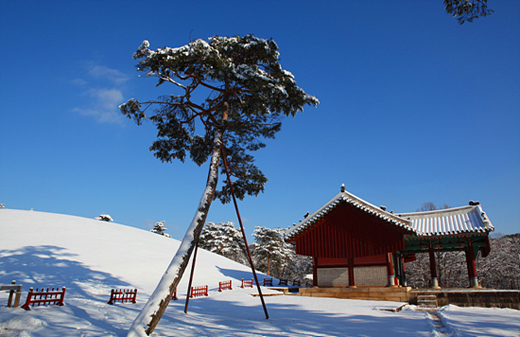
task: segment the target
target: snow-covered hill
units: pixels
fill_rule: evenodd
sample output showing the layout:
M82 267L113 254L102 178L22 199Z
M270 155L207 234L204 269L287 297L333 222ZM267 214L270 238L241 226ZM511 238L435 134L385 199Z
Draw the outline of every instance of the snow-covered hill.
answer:
M0 284L7 284L14 280L23 285L22 304L26 299L28 287L66 287L65 306L37 307L26 313L22 308L6 308L7 293L0 293L0 336L123 336L155 287L177 249L179 241L128 226L71 216L31 211L0 209ZM172 302L153 335L158 336L402 336L429 336L438 332L425 312L416 311L411 306L398 313L376 310L382 308L394 308L402 303L277 296L265 297L270 316L266 321L259 298L251 296L255 289L240 289L240 279L252 279L250 268L207 251L199 250L193 285L209 285L211 296L191 299L188 314L183 313L188 279L186 274L178 288L179 300ZM462 336L476 336L488 331L488 336L518 336L520 329L520 312L506 309L467 309L450 306L439 311L446 324L445 331L449 334L456 333ZM111 288L138 288L138 303L107 305ZM218 282L232 279L234 290L218 293ZM264 293L274 292L265 288Z

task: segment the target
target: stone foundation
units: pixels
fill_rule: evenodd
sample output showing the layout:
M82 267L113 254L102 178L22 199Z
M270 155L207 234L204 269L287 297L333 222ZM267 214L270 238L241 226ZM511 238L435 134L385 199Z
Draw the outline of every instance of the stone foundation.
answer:
M436 306L433 302L432 307L439 307L451 304L463 307L485 307L508 308L520 310L520 290L462 289L442 289L438 290L426 289L413 289L410 287L366 287L360 286L356 288L342 287L300 288L298 295L302 296L319 297L329 297L350 299L369 300L407 302L411 304L418 304L418 297L423 296L431 297L432 301L436 301Z

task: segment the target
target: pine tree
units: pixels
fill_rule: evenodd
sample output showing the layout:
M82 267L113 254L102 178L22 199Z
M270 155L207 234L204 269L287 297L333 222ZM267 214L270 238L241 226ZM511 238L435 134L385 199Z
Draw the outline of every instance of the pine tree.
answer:
M165 226L165 221L160 221L155 224L153 229L149 230L153 233L154 233L170 238L171 236L164 232L168 229Z
M208 222L200 233L199 247L229 258L241 263L245 263L247 260L245 254L245 249L243 237L241 231L237 228L235 228L233 223L231 222L218 223Z
M257 226L256 225L253 235L255 238L254 248L252 254L258 261L258 267L264 269L269 276L273 271L276 276L280 277L288 261L291 261L293 253L284 239L285 230L279 228L273 229Z
M319 103L315 97L307 94L297 86L293 75L280 66L278 47L272 39L267 40L248 35L243 37L212 37L208 42L199 39L179 48L150 49L148 41L144 42L133 55L134 59L139 59L138 70L158 79L157 85L172 83L179 93L143 102L133 98L120 106L120 112L140 125L145 118L154 123L157 129L157 140L152 143L150 149L159 160L169 162L177 159L183 162L188 156L199 166L210 160L208 180L195 215L178 250L158 286L132 325L128 336L144 336L152 333L165 310L183 274L198 239L214 196L226 203L231 199L230 188L225 184L217 191L218 172L222 167L220 155L221 147L225 149L234 179L233 186L236 197L241 200L247 195L255 196L263 190L267 179L254 162L253 152L266 146L261 139L273 138L280 129L282 116L294 116L307 104L315 106ZM201 92L207 99L194 102L196 92Z
M446 12L453 15L454 18L455 16L461 25L466 21L471 23L475 19L480 17L484 17L494 12L493 10L487 7L487 0L444 0L445 8Z

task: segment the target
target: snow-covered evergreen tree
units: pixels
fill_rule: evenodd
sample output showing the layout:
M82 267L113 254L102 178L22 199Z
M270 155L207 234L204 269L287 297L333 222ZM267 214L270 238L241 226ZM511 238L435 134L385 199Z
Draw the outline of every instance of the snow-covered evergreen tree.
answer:
M121 105L120 110L127 117L133 119L140 125L143 119L148 119L156 125L158 134L150 149L158 159L168 163L177 159L184 161L187 155L199 166L210 160L208 179L194 217L178 250L158 286L132 325L128 336L146 336L153 332L166 308L185 270L204 224L211 204L215 196L225 203L231 200L230 187L225 185L217 192L218 172L222 168L221 151L225 150L233 177L233 186L236 197L241 200L247 195L256 195L263 191L267 179L255 164L252 152L265 147L262 139L273 138L280 129L282 116L294 116L307 104L316 106L319 102L315 97L307 94L297 85L293 75L280 66L278 47L272 39L267 40L248 35L243 37L213 37L206 41L199 39L179 48L150 49L148 41L144 42L133 55L134 59L140 59L137 69L158 79L157 85L171 83L180 93L161 97L157 100L141 102L133 98ZM207 98L198 102L193 100L202 96ZM202 90L204 95L195 95ZM153 104L156 109L148 109ZM200 134L195 131L202 129Z
M113 221L113 220L110 215L106 214L100 214L100 216L96 217L95 220L110 222Z
M243 236L240 230L234 227L234 222L229 222L219 223L207 222L200 235L199 247L221 255L229 258L241 263L246 263L247 259L244 252L245 249Z
M255 242L252 254L258 263L256 265L259 270L265 270L268 276L273 274L278 277L283 277L284 268L294 257L294 252L284 240L285 230L278 228L272 229L264 227L256 226L253 235L255 238Z
M172 237L168 234L164 232L168 229L165 226L165 221L160 221L155 224L153 229L149 230L152 232L169 238Z

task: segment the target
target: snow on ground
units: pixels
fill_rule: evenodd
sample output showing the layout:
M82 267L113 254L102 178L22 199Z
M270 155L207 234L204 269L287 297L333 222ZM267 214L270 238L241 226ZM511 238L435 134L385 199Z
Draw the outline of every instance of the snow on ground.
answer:
M34 308L27 312L20 308L6 308L7 292L0 293L0 336L22 337L85 336L123 336L154 289L177 249L179 241L127 226L71 216L39 212L2 209L0 213L0 284L9 284L13 280L23 285L22 300L24 304L28 287L66 287L65 306L45 306ZM440 309L437 313L445 327L438 328L427 313L408 306L398 313L382 310L396 308L404 303L303 297L291 295L265 297L270 318L266 320L259 298L251 296L256 289L240 289L240 280L253 278L249 268L207 251L199 250L193 286L209 285L210 296L190 299L188 314L183 314L188 278L186 273L178 289L179 301L172 301L152 336L386 336L520 336L520 311L507 309L461 308L451 305ZM138 304L107 304L111 288L138 288ZM218 293L218 282L232 279L234 289ZM263 288L264 293L269 294L277 292ZM260 281L266 275L259 274Z

